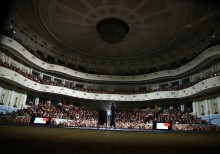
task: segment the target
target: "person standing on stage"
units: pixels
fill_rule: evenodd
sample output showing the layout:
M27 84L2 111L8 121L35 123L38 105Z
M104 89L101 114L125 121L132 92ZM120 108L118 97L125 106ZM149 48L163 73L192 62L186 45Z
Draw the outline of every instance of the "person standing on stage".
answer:
M110 121L110 127L114 126L112 127L116 128L115 120L116 116L116 106L114 102L111 103L111 108Z

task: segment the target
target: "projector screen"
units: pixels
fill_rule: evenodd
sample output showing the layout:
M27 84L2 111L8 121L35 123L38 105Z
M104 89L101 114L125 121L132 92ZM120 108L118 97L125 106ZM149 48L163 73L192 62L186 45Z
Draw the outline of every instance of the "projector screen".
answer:
M164 123L160 122L156 122L154 123L153 124L153 129L158 130L172 130L172 124L169 122Z
M49 120L49 118L47 118L35 117L34 122L34 123L41 124L46 124Z
M31 117L30 123L33 124L41 124L45 125L50 124L51 118L49 117L33 117L35 116Z

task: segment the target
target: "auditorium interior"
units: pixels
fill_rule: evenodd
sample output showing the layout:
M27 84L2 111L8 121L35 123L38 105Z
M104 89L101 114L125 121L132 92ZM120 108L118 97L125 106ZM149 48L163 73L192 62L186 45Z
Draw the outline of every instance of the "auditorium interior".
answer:
M220 132L220 9L217 1L192 0L54 0L15 0L2 2L1 9L0 46L0 121L1 127L8 124L19 125L43 125L55 127L64 127L83 129L92 129L108 130L120 132L139 131L158 131L166 129L178 132ZM116 128L111 128L109 124L111 113L110 103L116 103L116 114L115 118Z
M6 152L10 149L9 144L13 147L14 152L25 143L28 147L24 153L34 149L40 149L42 153L49 152L58 153L62 152L71 153L77 149L79 153L135 153L160 152L165 149L166 153L176 153L172 146L176 144L176 149L181 149L183 153L196 152L206 153L218 148L220 127L220 9L217 1L192 0L73 0L13 0L2 2L0 16L0 126L1 137L0 142L2 146L0 152ZM116 110L114 118L117 127L110 127L109 123L112 119L111 104L115 104ZM67 145L73 144L72 149L68 150ZM192 144L200 146L194 150ZM58 140L50 138L55 134ZM63 145L57 150L53 149L59 145ZM32 142L27 142L29 138L33 138ZM172 136L172 132L181 132L176 134ZM74 128L72 129L56 129L58 128ZM33 145L41 145L41 149ZM158 150L156 145L163 147ZM26 128L18 126L32 126ZM85 143L89 147L85 150ZM148 143L144 142L148 137ZM187 138L187 134L192 136ZM203 136L199 135L203 132Z

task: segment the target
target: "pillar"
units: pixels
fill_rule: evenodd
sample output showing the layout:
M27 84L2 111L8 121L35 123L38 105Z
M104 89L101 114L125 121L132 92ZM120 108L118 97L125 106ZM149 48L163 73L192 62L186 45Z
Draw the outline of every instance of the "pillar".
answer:
M0 95L2 95L3 88L1 86L0 89Z
M204 111L205 115L210 115L210 111L208 103L208 100L205 100L204 103Z
M9 103L10 103L9 106L14 106L15 101L14 97L15 99L15 91L12 91L12 92Z
M192 103L193 111L193 115L197 115L196 112L196 102L194 102Z
M4 97L2 94L3 89L4 88L0 87L0 103L4 103L3 97ZM2 104L0 104L0 105L4 105Z
M7 106L11 106L12 103L13 103L12 101L13 101L15 93L14 91L10 91L8 92L7 100L6 100ZM5 105L6 105L6 104ZM13 105L12 105L13 106Z
M34 105L37 106L39 103L39 97L36 97L34 101Z
M220 113L220 97L218 97L217 100L217 111L219 115Z
M26 105L27 95L28 94L23 94L23 101L22 99L20 108L22 108Z
M185 104L181 104L180 106L180 110L184 112L185 110Z
M199 103L197 101L195 104L196 114L196 116L199 116L200 115L199 108Z
M19 102L17 106L18 106L19 109L21 109L25 106L27 95L25 94L21 94L21 97Z

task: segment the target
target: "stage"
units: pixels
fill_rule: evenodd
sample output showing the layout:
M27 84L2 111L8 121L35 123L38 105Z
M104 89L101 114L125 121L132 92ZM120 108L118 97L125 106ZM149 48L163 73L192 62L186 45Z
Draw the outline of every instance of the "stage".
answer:
M84 153L89 154L93 153L100 154L124 154L145 153L143 154L152 153L167 153L171 154L182 153L186 154L189 153L214 153L214 150L219 149L220 137L220 133L214 132L192 132L175 131L141 130L99 128L75 127L65 127L61 126L57 127L50 126L28 125L14 125L0 124L0 134L1 138L0 143L0 149L1 153L17 153L19 152L31 154L35 153L39 154L44 153L63 153L80 154Z

